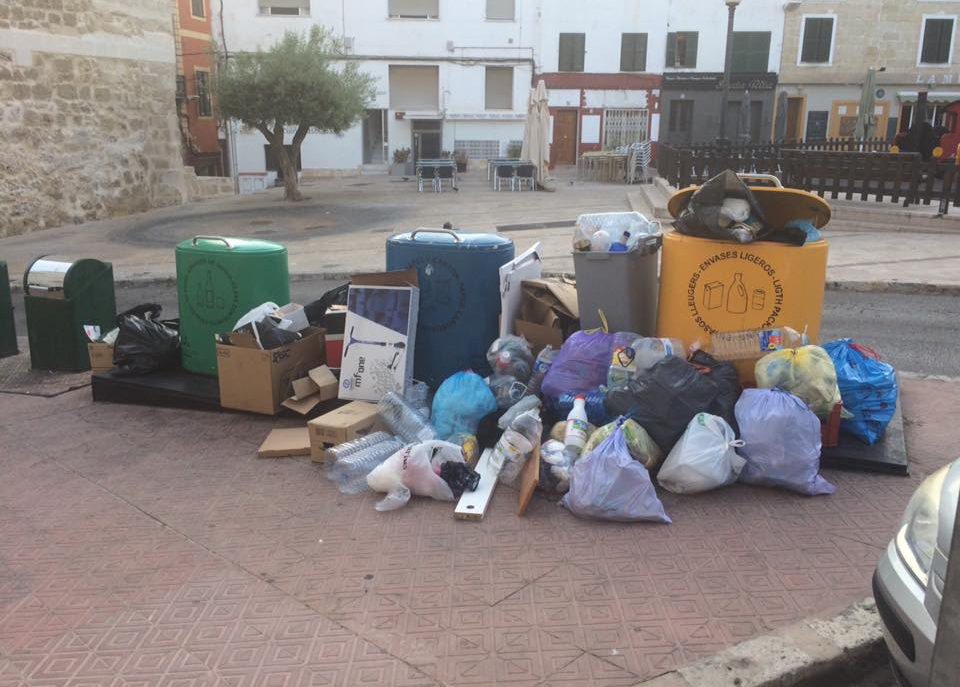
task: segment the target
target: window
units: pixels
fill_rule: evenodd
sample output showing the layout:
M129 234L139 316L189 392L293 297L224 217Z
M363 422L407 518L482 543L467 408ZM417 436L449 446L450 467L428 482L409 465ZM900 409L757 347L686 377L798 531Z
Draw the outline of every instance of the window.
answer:
M390 17L399 18L428 19L437 19L439 16L439 0L388 0L388 13Z
M559 36L559 57L558 70L568 72L584 72L585 33L561 33Z
M209 72L205 71L195 70L196 84L196 88L198 103L198 113L200 117L212 117L212 104L209 83Z
M429 111L439 111L439 66L404 66L390 65L389 70L389 77L390 109L398 110Z
M604 132L603 145L605 149L609 149L641 142L648 140L648 111L641 109L609 109L604 111Z
M954 30L954 18L947 18L938 17L934 18L925 18L921 43L920 64L949 64L951 60L951 52Z
M486 67L485 82L485 110L513 110L513 67Z
M695 68L697 61L698 32L670 32L667 36L666 68Z
M206 0L191 0L191 13L194 17L201 18L205 18L205 4Z
M515 18L515 0L486 0L486 20L506 20L513 21Z
M801 51L800 62L806 64L829 64L832 60L832 48L833 34L835 22L833 17L804 17L801 45Z
M733 38L731 70L736 73L751 72L766 72L768 68L771 37L771 32L733 32Z
M646 70L647 33L623 33L621 37L621 45L620 68L620 72L641 72Z
M310 0L259 0L260 14L265 15L306 16L310 16Z
M670 105L669 132L685 132L690 131L692 127L693 110L694 100L680 99L682 100L672 100Z

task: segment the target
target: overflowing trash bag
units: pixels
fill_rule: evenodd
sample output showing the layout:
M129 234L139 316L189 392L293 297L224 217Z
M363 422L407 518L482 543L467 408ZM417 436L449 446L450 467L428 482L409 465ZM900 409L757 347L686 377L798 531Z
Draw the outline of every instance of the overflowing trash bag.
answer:
M497 410L497 401L487 383L478 375L472 372L462 371L452 375L441 384L434 396L431 417L438 439L446 439L457 433L465 433L476 436L480 421L487 415Z
M560 503L578 517L628 522L648 521L667 523L671 522L657 496L648 470L630 456L622 428L618 428L593 451L575 462L570 472L569 490Z
M180 356L180 340L177 320L162 321L158 318L162 309L159 304L144 304L121 313L117 318L118 332L114 346L114 374L118 376L135 376L147 374L164 368L178 366Z
M495 340L488 349L486 356L494 375L500 375L512 377L524 384L531 378L534 360L529 344L522 336L506 335Z
M397 451L369 473L366 478L368 486L375 491L383 492L388 495L374 506L379 511L395 510L406 504L411 495L427 496L440 501L453 501L455 497L452 489L442 476L443 466L446 462L464 463L463 451L459 446L442 441L428 441L418 444L410 444Z
M695 366L676 356L667 356L629 382L625 390L610 393L607 398L607 407L610 412L632 418L643 427L664 453L668 453L684 433L690 421L700 412L706 412L726 418L734 414L732 406L740 383L729 375L725 363L704 374Z
M776 389L745 389L736 405L736 413L744 446L739 451L747 460L740 476L740 481L756 485L780 487L808 495L833 494L836 488L820 476L821 422L803 401L789 392Z
M659 484L669 491L680 494L695 494L728 485L736 481L746 462L734 449L744 446L743 440L737 440L734 431L722 417L700 412L691 421L681 438L673 448L661 467L657 477Z
M841 421L841 429L854 435L869 444L875 443L884 433L895 412L898 395L898 385L895 371L892 366L879 360L875 352L849 338L845 338L826 343L824 348L834 363L840 392L846 410L852 414L852 418Z
M735 405L742 391L739 373L736 367L732 362L719 360L709 353L703 350L698 350L689 357L689 363L695 367L709 379L717 385L718 391L710 412L720 416L729 424L736 434L738 430L735 414Z
M688 203L674 223L674 227L681 233L701 238L731 240L741 243L749 243L760 238L766 224L766 219L754 195L743 181L732 170L726 170L707 181L691 195Z
M653 470L659 465L663 455L660 449L645 430L635 420L627 419L621 423L615 421L596 429L589 437L582 451L582 455L586 456L598 446L618 428L622 428L627 448L631 456L649 470Z
M837 374L832 360L827 351L817 345L807 345L794 349L785 349L767 354L755 363L755 374L757 387L766 388L780 388L793 394L805 402L815 415L821 418L828 417L836 404L841 401L841 394L837 384Z
M595 391L606 382L614 335L598 330L589 332L585 331L577 331L565 342L555 357L543 380L542 387L542 394L547 401L555 404L562 394L578 395Z

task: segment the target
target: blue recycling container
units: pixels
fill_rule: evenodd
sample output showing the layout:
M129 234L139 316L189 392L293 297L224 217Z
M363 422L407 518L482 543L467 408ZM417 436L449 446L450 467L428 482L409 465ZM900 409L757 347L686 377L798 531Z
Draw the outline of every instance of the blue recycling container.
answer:
M460 370L471 369L482 376L489 374L490 369L485 357L488 346L498 337L501 300L499 285L499 267L515 258L515 248L512 240L493 234L458 233L448 230L419 229L413 232L393 236L386 241L386 266L389 271L417 268L420 290L420 303L415 352L414 377L429 384L434 390L449 376Z

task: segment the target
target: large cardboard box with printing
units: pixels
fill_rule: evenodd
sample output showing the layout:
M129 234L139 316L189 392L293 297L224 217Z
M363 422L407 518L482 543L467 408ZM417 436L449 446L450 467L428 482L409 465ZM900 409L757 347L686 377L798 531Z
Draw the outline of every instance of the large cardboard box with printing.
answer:
M308 374L310 370L325 363L324 329L310 327L304 330L302 338L288 345L268 350L259 349L251 334L229 334L229 343L218 342L216 348L221 407L270 415L279 414L283 401L292 396L292 381Z

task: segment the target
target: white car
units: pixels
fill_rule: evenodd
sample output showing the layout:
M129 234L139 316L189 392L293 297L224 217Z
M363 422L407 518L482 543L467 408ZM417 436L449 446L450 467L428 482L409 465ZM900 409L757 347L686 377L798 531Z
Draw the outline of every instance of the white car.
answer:
M873 577L873 589L886 644L893 660L901 675L911 687L926 687L930 674L934 644L960 488L960 458L927 477L917 489L907 505L899 531L887 548Z

